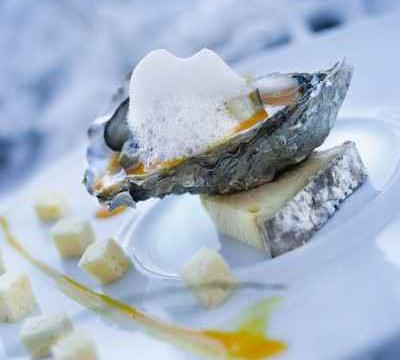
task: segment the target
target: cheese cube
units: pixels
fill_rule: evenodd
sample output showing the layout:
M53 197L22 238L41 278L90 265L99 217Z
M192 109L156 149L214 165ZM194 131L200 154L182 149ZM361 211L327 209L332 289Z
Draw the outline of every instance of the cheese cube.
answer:
M92 228L90 222L76 219L61 219L54 227L51 232L55 244L58 251L62 257L77 257L81 256L89 245L95 241L95 236Z
M36 303L28 275L16 272L8 271L6 273L0 276L0 322L14 322L32 312L35 307Z
M60 218L64 217L68 210L68 205L66 199L60 194L45 194L40 197L37 201L34 206L36 213L40 220L48 222L59 220Z
M74 332L64 337L52 347L52 352L55 360L95 360L98 358L97 353L95 346L91 340L83 333L81 331L77 332Z
M50 315L43 315L27 319L23 324L20 335L22 342L30 354L33 359L48 356L50 353L51 347L61 338L72 332L73 327L71 322L65 314L52 314Z
M198 298L201 304L207 308L211 308L216 306L223 302L228 296L236 285L237 281L231 271L229 267L220 254L214 251L204 248L197 253L183 267L181 275L186 284L191 287L194 293Z
M113 238L101 241L96 241L87 248L82 257L79 263L79 266L98 281L103 284L111 282L122 277L126 272L129 266L129 259L117 242Z

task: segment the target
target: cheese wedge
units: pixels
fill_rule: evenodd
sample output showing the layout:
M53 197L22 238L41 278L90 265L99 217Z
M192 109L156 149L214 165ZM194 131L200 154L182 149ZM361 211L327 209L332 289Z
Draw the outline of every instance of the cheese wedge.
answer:
M209 249L203 248L198 252L186 263L185 263L181 272L181 276L184 281L192 290L203 306L207 308L211 308L215 307L224 301L231 293L237 282L228 265L220 254Z
M88 338L86 334L81 331L76 331L62 338L56 343L52 349L53 356L55 360L94 360L98 359L96 348L93 342Z
M36 305L36 301L31 286L30 281L27 275L22 273L11 271L7 271L6 273L0 276L0 322L16 322L21 318L31 313L34 309Z
M361 185L366 178L366 171L355 145L353 142L346 142L342 145L328 150L314 153L309 159L278 176L276 180L249 191L228 195L206 196L201 197L204 206L217 228L219 232L241 241L267 253L272 257L278 256L307 242L317 230L321 228L335 212L342 201Z
M47 356L50 354L51 347L61 338L72 332L73 327L71 322L67 316L63 314L52 314L48 315L42 315L30 318L27 319L24 323L21 330L20 335L22 342L30 354L32 359L35 359Z

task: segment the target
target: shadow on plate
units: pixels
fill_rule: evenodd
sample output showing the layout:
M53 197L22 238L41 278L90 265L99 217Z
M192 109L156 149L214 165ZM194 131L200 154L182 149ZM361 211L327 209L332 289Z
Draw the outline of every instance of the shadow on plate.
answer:
M378 345L373 346L345 359L346 360L398 360L400 357L400 332L385 340L386 341Z

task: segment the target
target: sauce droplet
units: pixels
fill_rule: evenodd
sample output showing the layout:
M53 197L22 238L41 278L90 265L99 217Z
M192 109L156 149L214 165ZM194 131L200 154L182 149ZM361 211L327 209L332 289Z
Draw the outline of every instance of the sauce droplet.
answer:
M113 153L111 157L107 167L107 171L111 174L114 174L121 170L121 167L119 159L119 153Z
M246 120L242 121L241 123L234 127L233 132L233 133L237 133L248 129L267 118L268 114L265 109L255 114Z
M129 207L121 205L123 206L120 206L111 211L110 211L105 207L103 207L97 210L95 216L99 219L106 219L121 214Z

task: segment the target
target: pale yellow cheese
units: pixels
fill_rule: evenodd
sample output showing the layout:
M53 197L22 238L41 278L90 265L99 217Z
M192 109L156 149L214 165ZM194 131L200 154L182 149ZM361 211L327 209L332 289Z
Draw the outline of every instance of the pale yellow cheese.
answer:
M59 253L63 257L80 257L89 245L95 241L95 236L91 225L89 221L74 219L60 219L54 227L51 232L55 245Z
M228 265L220 254L214 251L204 248L203 248L190 259L183 267L181 272L181 276L185 282L192 290L199 300L202 305L207 308L212 308L222 303L231 293L237 282Z
M126 272L129 266L129 259L117 242L113 239L106 239L108 240L97 241L88 246L79 263L79 266L98 281L103 284L109 283L122 277Z
M63 195L56 193L50 193L48 194L43 194L36 202L34 206L35 211L39 219L47 222L56 221L60 219L66 215L68 211L68 204L66 199Z
M53 356L55 360L94 360L98 359L96 348L93 342L88 338L86 334L81 331L76 331L66 336L61 339L53 346L52 351Z
M272 217L307 184L311 176L318 172L337 152L328 152L324 154L316 154L303 163L287 171L275 180L248 191L225 195L219 195L211 196L205 195L201 196L202 203L216 226L219 232L241 241L260 250L269 252L263 239L264 223L267 219Z
M31 286L30 281L27 275L22 273L12 271L8 271L0 276L0 322L15 322L32 312L36 305L36 301Z
M30 354L31 358L35 359L47 356L49 355L52 346L63 337L72 332L73 328L72 324L68 317L64 314L52 314L48 315L42 315L27 319L23 325L20 333L21 341Z

